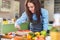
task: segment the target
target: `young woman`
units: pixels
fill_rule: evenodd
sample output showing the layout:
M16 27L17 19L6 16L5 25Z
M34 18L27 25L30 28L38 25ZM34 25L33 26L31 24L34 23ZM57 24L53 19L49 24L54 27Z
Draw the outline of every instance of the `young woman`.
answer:
M26 0L25 4L25 8L26 10L25 11L19 19L17 19L17 21L15 23L15 27L19 29L20 30L21 29L20 26L24 20L25 21L27 19L29 19L30 25L30 30L34 32L39 32L43 30L46 30L47 32L48 26L48 11L45 9L41 8L41 4L40 4L39 0Z

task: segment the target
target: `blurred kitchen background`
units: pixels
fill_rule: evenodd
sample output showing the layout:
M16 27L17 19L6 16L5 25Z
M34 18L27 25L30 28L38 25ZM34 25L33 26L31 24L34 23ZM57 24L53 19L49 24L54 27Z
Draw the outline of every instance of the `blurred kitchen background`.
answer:
M21 15L24 11L24 4L25 0L0 0L0 18L4 18L9 19L15 18L17 15L17 18L21 16ZM60 13L60 0L41 0L42 7L47 9L49 13L49 22L53 22L53 17L54 13Z
M25 10L24 5L25 0L0 0L0 22L2 18L3 19L5 20L7 19L11 20L9 19L16 19L14 18L18 19L24 11ZM55 15L53 14L60 13L60 0L42 0L40 1L42 5L42 8L44 8L48 10L49 14L49 24L52 24L54 20L53 16ZM4 22L4 24L7 24L9 22ZM6 26L9 28L8 26L10 25ZM7 32L6 28L5 29ZM10 26L10 28L11 28L11 27ZM25 29L25 28L24 27L24 29Z
M25 0L0 0L0 36L2 34L6 34L10 32L14 32L18 30L14 27L14 23L16 19L18 19L25 10L24 5ZM41 4L42 4L42 8L44 8L48 10L49 16L49 21L48 30L51 30L54 19L54 14L55 14L59 13L58 15L60 15L60 5L60 0L40 0ZM20 25L21 26L21 30L26 30L27 29L28 31L28 27L29 25L28 24L30 23L26 22ZM55 18L60 19L58 17ZM54 34L55 34L55 33L54 32ZM0 39L1 40L1 37Z

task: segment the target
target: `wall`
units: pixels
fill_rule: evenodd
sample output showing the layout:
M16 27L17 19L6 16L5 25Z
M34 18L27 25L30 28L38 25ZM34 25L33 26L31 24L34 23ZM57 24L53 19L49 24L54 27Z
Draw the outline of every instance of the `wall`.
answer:
M12 13L13 9L11 9L13 6L12 6L12 2L13 0L11 2L10 8L8 9L7 8L2 8L0 9L0 18L14 18L14 14ZM2 7L2 5L0 7ZM2 1L1 1L2 2ZM11 7L12 6L12 7ZM11 11L12 10L12 11Z
M17 13L19 17L19 2L17 1L12 1L11 4L12 4L11 7L11 11L10 12L13 16L14 18L16 14ZM14 4L13 5L13 3L14 3Z
M53 21L54 9L54 0L44 0L44 8L46 8L48 10L49 14L49 21Z
M19 13L20 17L21 15L25 10L25 7L24 6L25 0L21 1L23 0L19 0L20 2L20 8Z
M12 14L11 14L8 12L0 12L0 18L12 18L13 17Z
M15 18L15 13L18 13L19 15L19 2L17 2L13 0L11 2L11 6L10 4L11 7L8 12L4 11L0 11L0 18L11 18L9 19L14 18Z

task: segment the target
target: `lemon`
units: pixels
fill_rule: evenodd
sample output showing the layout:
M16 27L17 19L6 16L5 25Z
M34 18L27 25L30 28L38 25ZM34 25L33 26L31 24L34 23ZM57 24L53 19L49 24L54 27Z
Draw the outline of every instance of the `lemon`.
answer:
M27 39L31 39L33 37L31 35L27 34Z
M35 32L35 35L40 35L40 32Z
M32 40L35 40L36 38L37 37L33 37Z

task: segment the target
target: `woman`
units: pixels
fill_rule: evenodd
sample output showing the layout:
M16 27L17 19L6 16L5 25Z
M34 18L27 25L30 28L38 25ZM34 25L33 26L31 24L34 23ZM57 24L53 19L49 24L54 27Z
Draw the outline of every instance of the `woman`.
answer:
M40 4L39 0L26 0L25 5L26 10L22 15L15 23L15 27L19 29L20 29L20 25L23 24L21 23L27 19L29 19L30 25L30 30L34 32L39 32L43 30L46 30L47 32L48 26L48 11L45 9L41 8L41 4Z

